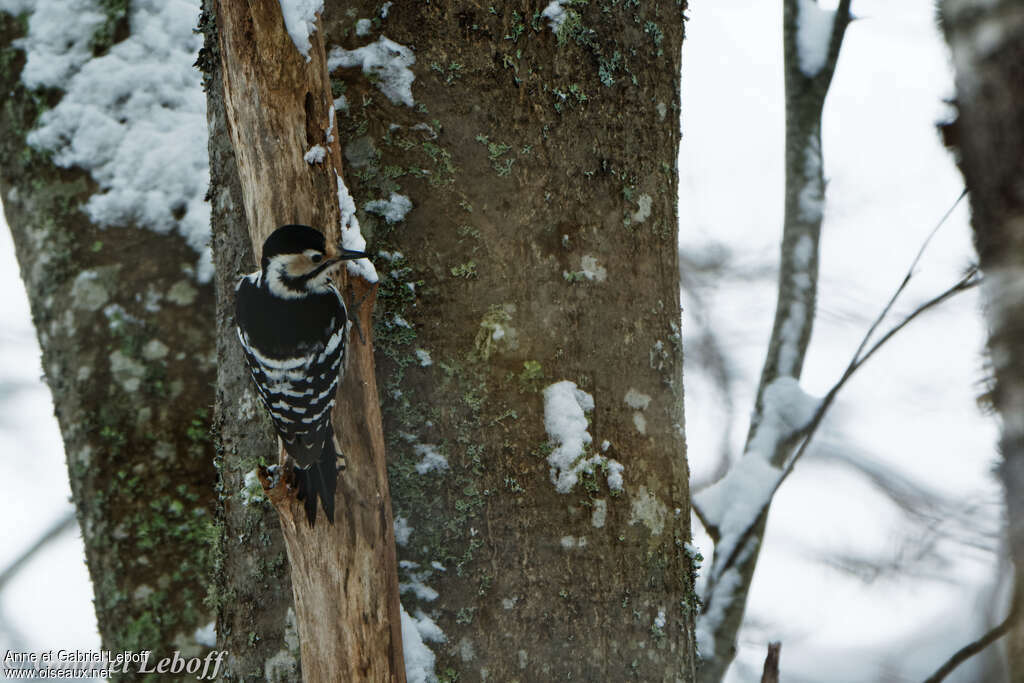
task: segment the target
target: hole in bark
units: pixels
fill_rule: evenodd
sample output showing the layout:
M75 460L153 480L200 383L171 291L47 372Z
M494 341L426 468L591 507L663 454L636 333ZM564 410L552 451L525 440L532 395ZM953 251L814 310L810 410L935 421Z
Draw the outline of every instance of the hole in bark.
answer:
M304 104L306 123L306 141L307 147L311 147L316 144L320 143L322 136L319 126L317 125L316 106L316 102L311 92L306 92Z

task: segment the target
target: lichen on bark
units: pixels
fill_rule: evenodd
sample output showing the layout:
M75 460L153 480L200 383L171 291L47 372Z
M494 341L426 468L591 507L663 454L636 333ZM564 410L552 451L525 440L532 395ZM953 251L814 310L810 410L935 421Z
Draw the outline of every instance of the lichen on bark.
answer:
M56 167L46 155L28 146L25 138L43 111L61 99L60 91L28 91L19 79L25 57L14 41L28 29L24 20L0 13L0 79L7 96L0 114L0 154L8 161L0 172L0 186L43 355L43 369L63 435L73 495L95 593L95 606L104 648L194 654L204 651L194 635L213 619L204 603L213 513L212 443L208 431L212 412L213 338L208 322L212 314L213 288L190 281L185 273L196 258L181 238L122 225L100 229L79 208L98 188L86 172ZM184 283L194 294L185 305L166 294Z

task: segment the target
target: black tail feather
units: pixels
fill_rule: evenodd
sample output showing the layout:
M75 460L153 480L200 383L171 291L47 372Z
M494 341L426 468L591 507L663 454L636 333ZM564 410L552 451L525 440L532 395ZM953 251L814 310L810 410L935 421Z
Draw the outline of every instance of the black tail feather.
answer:
M337 485L337 455L334 448L332 439L328 439L320 460L306 468L295 467L294 471L297 488L297 498L304 503L304 507L310 527L315 526L318 499L320 500L329 523L334 524L334 502Z

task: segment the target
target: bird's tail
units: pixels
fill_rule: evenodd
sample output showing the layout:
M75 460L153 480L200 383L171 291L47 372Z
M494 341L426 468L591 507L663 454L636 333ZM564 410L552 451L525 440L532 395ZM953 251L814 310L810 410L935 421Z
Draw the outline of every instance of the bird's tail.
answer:
M315 525L318 498L320 500L328 521L333 525L334 519L334 503L337 484L337 467L338 455L334 446L332 438L327 438L320 460L304 468L295 467L294 472L298 491L297 498L304 502L304 508L311 528Z

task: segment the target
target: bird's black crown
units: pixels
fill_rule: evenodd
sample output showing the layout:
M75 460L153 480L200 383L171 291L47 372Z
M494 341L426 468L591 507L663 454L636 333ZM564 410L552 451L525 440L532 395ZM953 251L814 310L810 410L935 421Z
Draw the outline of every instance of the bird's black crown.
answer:
M314 249L324 253L326 244L324 235L319 231L309 226L294 224L290 224L279 227L265 240L262 250L262 264L264 268L272 257L282 254L294 254L301 253L309 249Z

